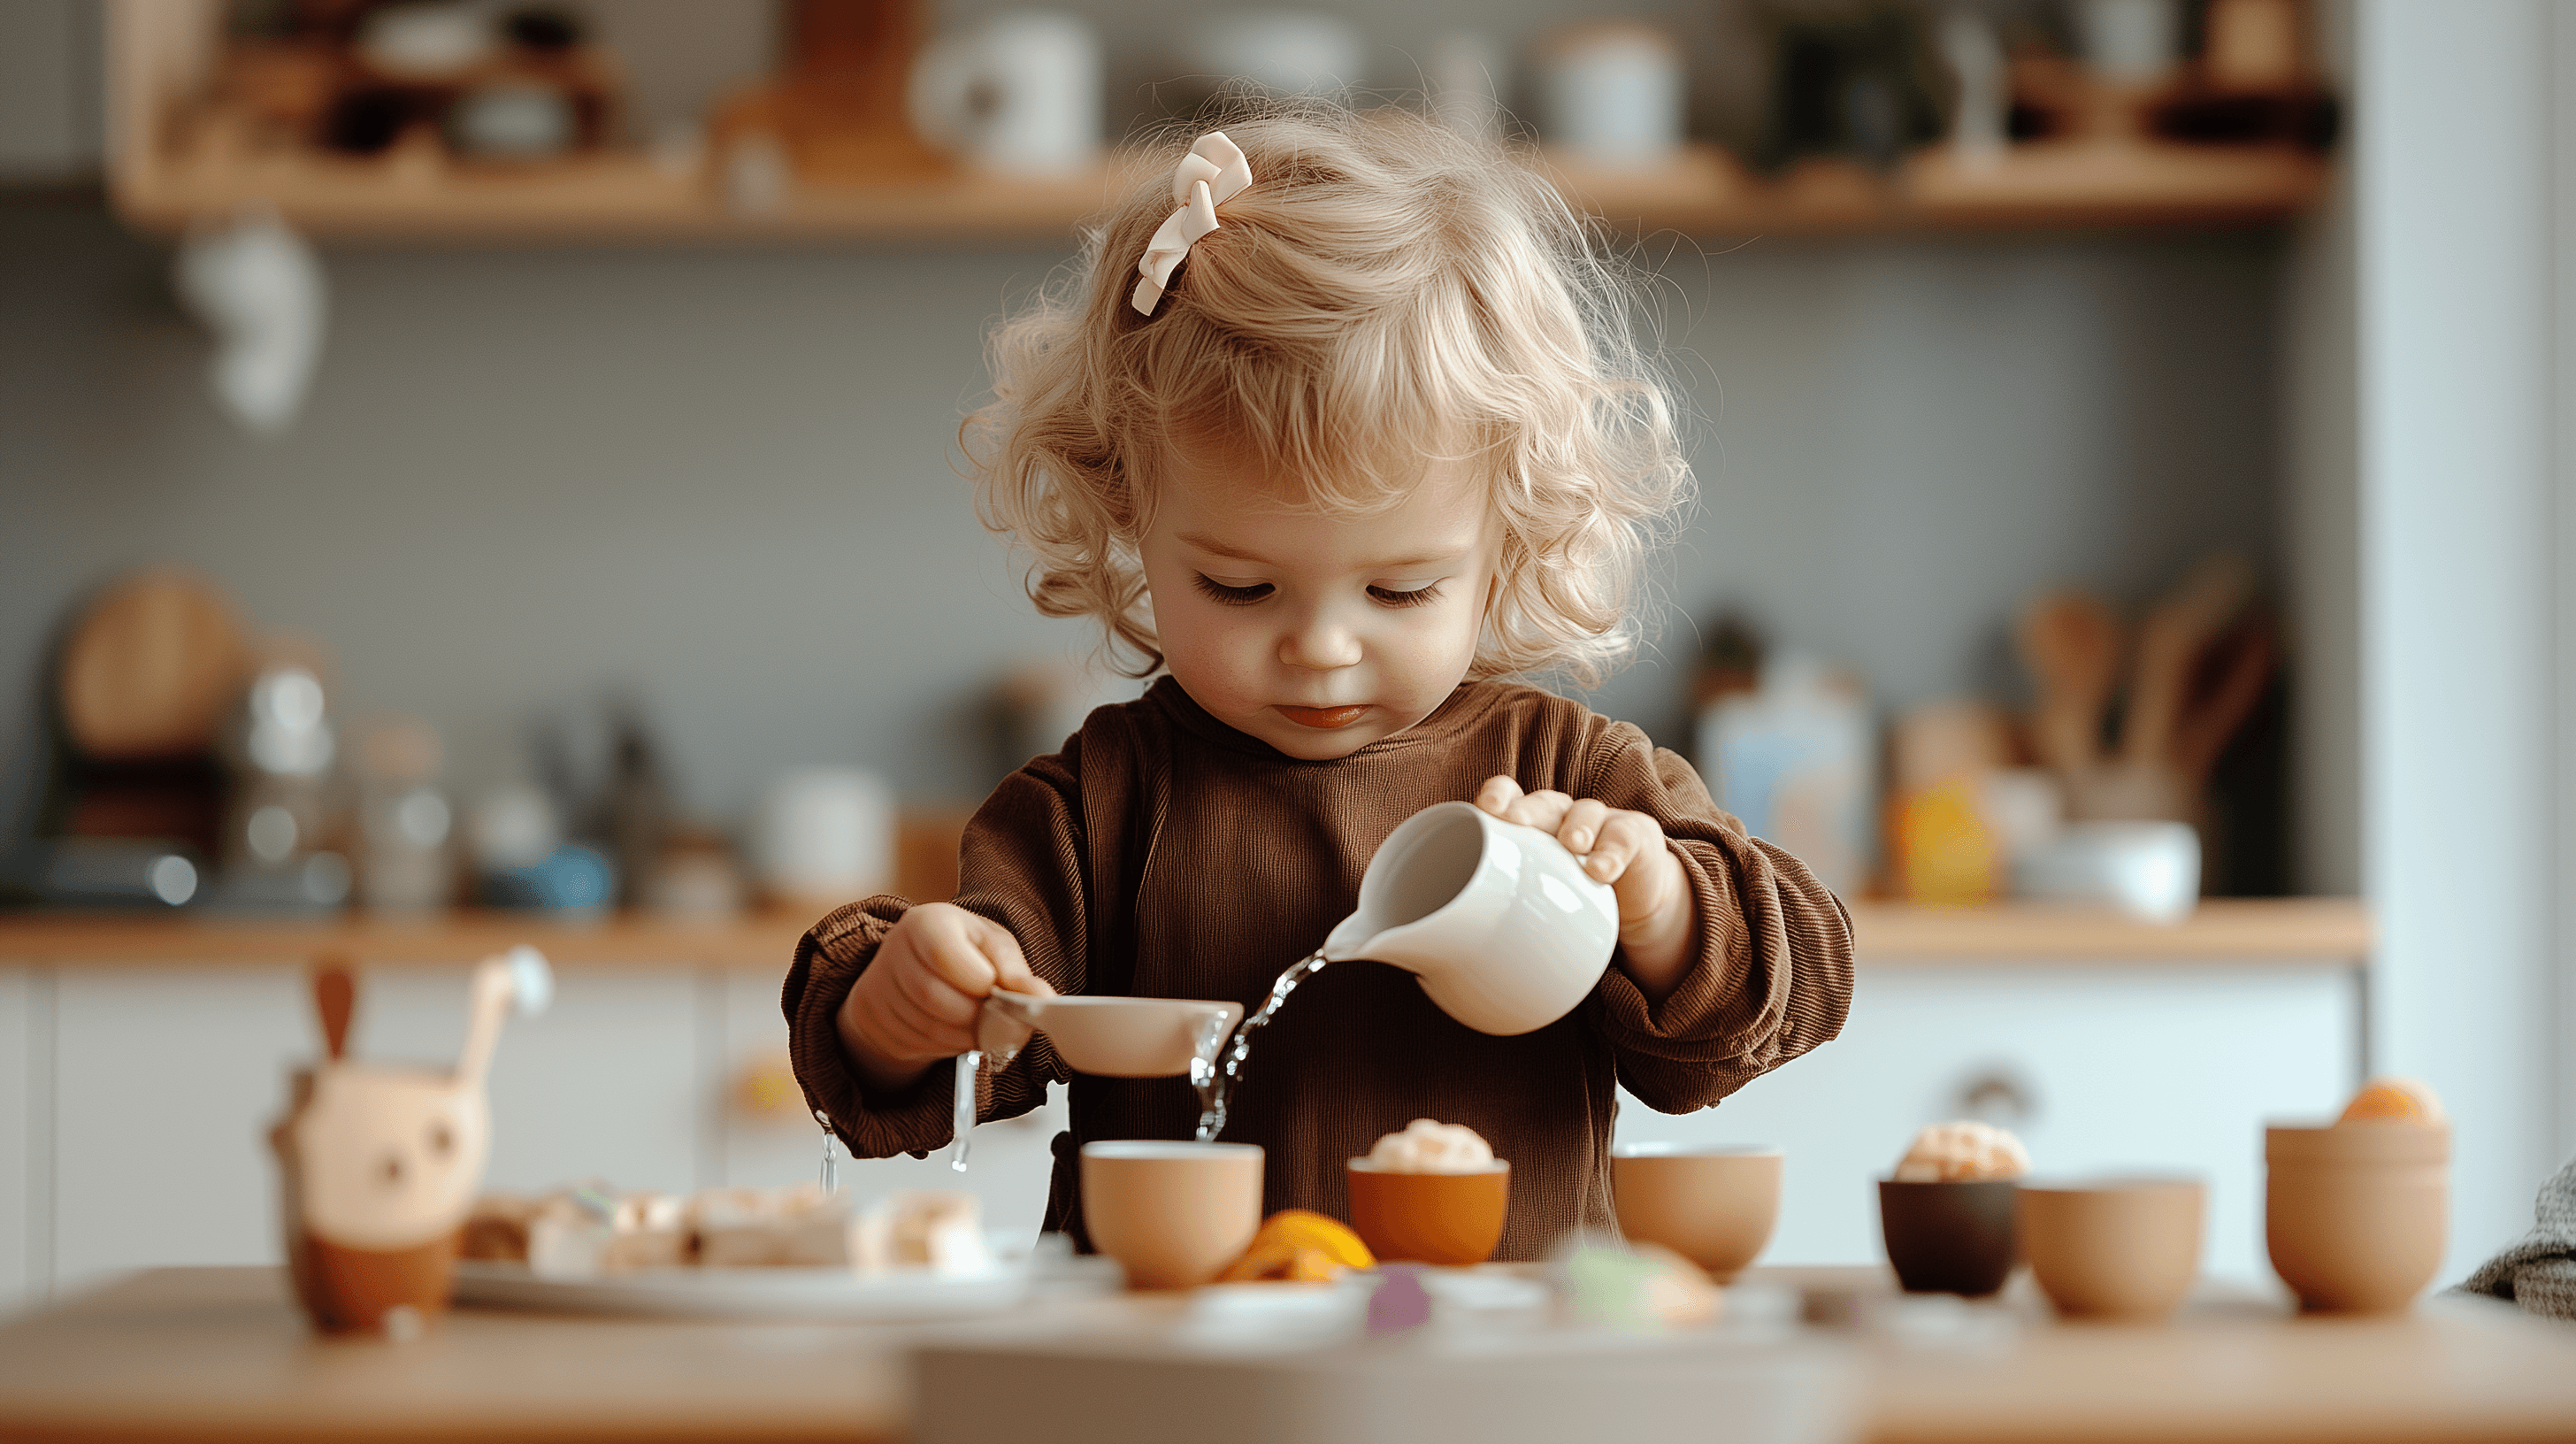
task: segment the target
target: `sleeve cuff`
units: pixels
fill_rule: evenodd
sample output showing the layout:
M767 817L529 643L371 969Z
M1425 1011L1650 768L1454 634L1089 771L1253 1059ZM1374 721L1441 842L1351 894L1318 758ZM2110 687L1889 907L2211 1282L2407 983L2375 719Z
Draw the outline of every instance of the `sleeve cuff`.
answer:
M1715 1062L1734 1059L1739 1050L1726 1044L1729 1037L1741 1037L1753 1019L1746 1015L1749 963L1740 946L1742 927L1734 889L1728 885L1725 860L1706 844L1674 839L1668 843L1681 862L1695 904L1694 960L1662 1002L1650 1003L1636 981L1615 964L1605 975L1600 991L1606 1028L1616 1045L1682 1061Z
M947 1142L953 1131L951 1111L952 1069L934 1064L898 1093L872 1093L860 1080L843 1047L837 1024L839 1011L887 933L908 905L901 899L882 895L849 905L823 919L801 939L783 991L782 1004L789 1025L791 1061L810 1108L824 1116L855 1157L889 1157L899 1153L922 1154Z

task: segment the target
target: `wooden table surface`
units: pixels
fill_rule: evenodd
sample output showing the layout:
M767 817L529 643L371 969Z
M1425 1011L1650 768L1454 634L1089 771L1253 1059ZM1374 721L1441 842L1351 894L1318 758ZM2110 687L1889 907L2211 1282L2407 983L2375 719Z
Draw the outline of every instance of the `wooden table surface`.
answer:
M215 1441L352 1439L858 1441L899 1438L906 1413L904 1330L883 1326L606 1320L463 1310L414 1343L316 1338L304 1325L275 1269L154 1270L0 1327L0 1439ZM1850 1288L1876 1300L1878 1323L1836 1333L1858 1345L1868 1386L1867 1436L1879 1444L1961 1444L1965 1441L2528 1441L2576 1439L2576 1326L2543 1323L2492 1301L2434 1296L2394 1319L2296 1317L2269 1298L2242 1290L2208 1289L2170 1326L2058 1325L2035 1300L1890 1312L1881 1270L1758 1270L1755 1283ZM1134 1314L1170 1304L1118 1298L1060 1303L1068 1330L1090 1326L1079 1311Z

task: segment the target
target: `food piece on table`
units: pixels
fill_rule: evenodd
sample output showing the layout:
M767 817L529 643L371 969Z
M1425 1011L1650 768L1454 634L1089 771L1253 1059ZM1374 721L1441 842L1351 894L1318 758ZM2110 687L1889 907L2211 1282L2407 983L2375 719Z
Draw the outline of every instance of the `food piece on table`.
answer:
M1711 1323L1720 1315L1722 1295L1706 1271L1690 1260L1661 1245L1643 1243L1632 1245L1637 1255L1661 1266L1646 1281L1639 1300L1646 1315L1666 1327L1687 1328Z
M973 1194L945 1191L903 1191L891 1195L849 1219L846 1230L848 1263L861 1274L925 1267L936 1273L970 1273L988 1269L993 1261L981 1227L979 1202Z
M686 1223L684 1201L676 1196L646 1192L626 1195L617 1200L609 1218L610 1234L600 1253L600 1271L608 1273L683 1266L692 1262L693 1240Z
M1979 1122L1963 1121L1927 1127L1917 1136L1897 1166L1893 1176L1897 1182L1929 1182L1984 1181L2017 1178L2028 1172L2029 1158L2021 1142L2011 1133Z
M1273 1215L1260 1227L1245 1254L1220 1275L1220 1282L1264 1281L1327 1282L1349 1269L1374 1268L1376 1260L1357 1234L1341 1221L1307 1210L1289 1209Z
M1700 1326L1716 1320L1722 1307L1720 1291L1701 1268L1673 1251L1651 1244L1628 1247L1578 1241L1558 1255L1554 1271L1560 1309L1571 1323L1647 1334Z
M834 1266L848 1261L846 1235L850 1220L847 1202L840 1194L825 1194L817 1184L809 1182L782 1189L737 1188L709 1190L692 1197L687 1207L688 1226L695 1239L699 1263L723 1267Z
M529 1228L541 1208L538 1200L514 1194L489 1194L477 1199L466 1221L460 1255L469 1260L525 1262L529 1252Z
M532 1273L542 1278L596 1278L606 1271L608 1247L614 1236L612 1221L618 1201L602 1187L585 1185L558 1191L541 1201L527 1231L527 1262Z
M1383 1135L1372 1148L1367 1162L1380 1171L1404 1173L1457 1173L1480 1172L1491 1167L1495 1161L1491 1146L1478 1134L1463 1125L1444 1124L1430 1119L1415 1119L1402 1131Z
M2438 1123L2446 1121L2446 1115L2436 1094L2426 1083L2410 1077L2383 1076L2368 1080L2341 1113L2338 1123L2378 1120L2399 1120Z

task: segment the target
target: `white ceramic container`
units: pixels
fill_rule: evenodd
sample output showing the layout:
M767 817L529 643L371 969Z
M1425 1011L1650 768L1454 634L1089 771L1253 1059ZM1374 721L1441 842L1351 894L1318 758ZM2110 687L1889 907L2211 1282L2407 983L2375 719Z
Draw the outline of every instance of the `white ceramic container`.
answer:
M1591 991L1608 965L1619 935L1613 889L1593 879L1553 835L1499 819L1468 802L1447 802L1425 809L1401 824L1381 845L1363 876L1358 910L1333 930L1322 949L1327 960L1370 959L1412 971L1435 1003L1457 1020L1488 1034L1511 1036L1546 1026L1567 1014Z
M1000 13L973 29L939 39L923 51L911 74L907 98L912 123L930 143L955 152L979 169L1007 175L1058 176L1083 172L1094 163L1100 150L1103 106L1103 57L1098 33L1088 21L1072 14L1035 10Z

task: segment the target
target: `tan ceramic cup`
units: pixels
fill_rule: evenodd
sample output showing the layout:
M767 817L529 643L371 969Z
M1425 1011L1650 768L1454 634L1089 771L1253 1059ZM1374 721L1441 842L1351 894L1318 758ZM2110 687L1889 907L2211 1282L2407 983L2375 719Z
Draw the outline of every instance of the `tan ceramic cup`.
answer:
M1123 1265L1131 1288L1180 1290L1208 1282L1247 1250L1262 1218L1264 1154L1259 1145L1152 1141L1104 1141L1082 1145L1080 1163L1083 1220L1094 1247Z
M2407 1307L2437 1273L2447 1244L2449 1125L2408 1120L2370 1120L2327 1126L2266 1128L2266 1236L2273 1267L2309 1310L2393 1312Z
M2162 1320L2182 1302L2197 1278L2203 1245L2206 1187L2197 1178L2122 1178L2021 1185L2016 1192L2022 1246L2037 1283L2061 1312L2070 1317L2141 1321Z
M1630 1241L1663 1245L1698 1265L1722 1283L1731 1281L1759 1256L1771 1238L1778 1217L1785 1155L1776 1145L1698 1147L1642 1143L1614 1150L1611 1167L1619 1228Z
M1486 1261L1498 1245L1505 1227L1509 1189L1509 1165L1501 1160L1473 1172L1399 1172L1376 1169L1365 1157L1348 1160L1347 1175L1351 1227L1380 1261L1410 1261L1463 1267Z

